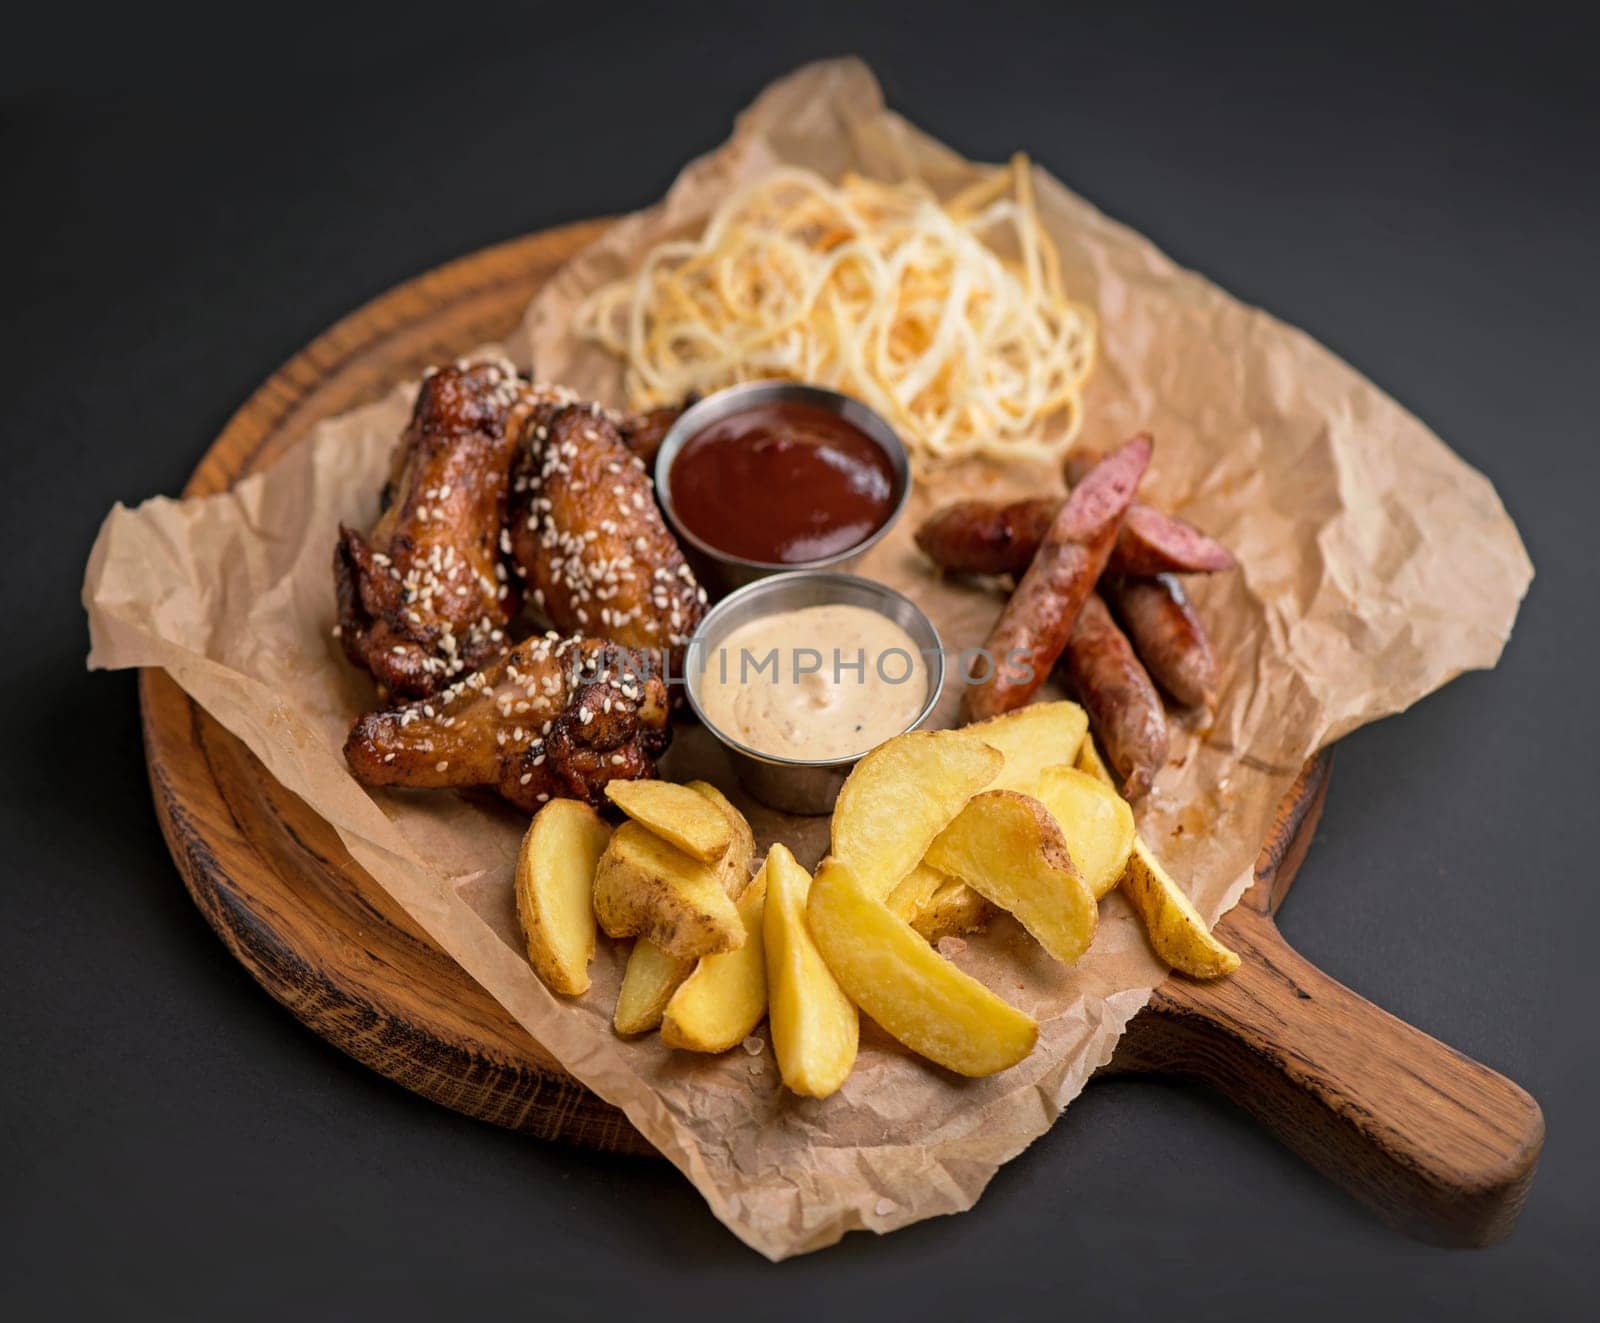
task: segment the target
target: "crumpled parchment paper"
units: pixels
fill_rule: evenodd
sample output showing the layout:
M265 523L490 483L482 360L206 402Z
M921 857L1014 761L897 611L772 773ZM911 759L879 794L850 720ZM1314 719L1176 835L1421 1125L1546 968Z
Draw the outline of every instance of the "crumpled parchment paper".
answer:
M374 697L329 635L336 618L330 564L337 523L368 524L415 386L401 382L387 399L325 423L276 465L217 497L113 509L96 540L84 586L96 667L160 666L336 829L356 860L569 1071L627 1116L700 1189L716 1216L748 1244L774 1260L830 1244L851 1229L892 1230L923 1217L969 1209L996 1170L1045 1130L1101 1063L1164 974L1120 895L1106 899L1094 949L1070 971L1055 965L1004 917L955 960L1040 1020L1039 1048L1022 1065L989 1080L960 1080L911 1056L868 1023L856 1072L830 1100L797 1099L781 1089L769 1046L708 1059L614 1036L609 1022L626 950L602 938L591 992L573 1001L550 995L528 967L516 927L510 877L523 818L450 793L368 793L348 776L339 751L349 723ZM1360 724L1403 709L1459 672L1496 663L1533 569L1492 487L1411 415L1306 335L1240 303L1036 169L1039 207L1061 250L1068 289L1100 311L1100 359L1086 399L1084 445L1102 449L1141 429L1157 438L1145 496L1216 534L1238 554L1239 571L1192 582L1225 668L1220 708L1208 725L1179 724L1172 761L1138 815L1146 837L1210 919L1238 900L1280 798L1309 754ZM770 87L740 118L731 141L685 169L662 204L619 222L549 282L507 349L521 365L619 404L620 366L567 336L567 319L577 300L668 233L692 232L729 190L780 161L887 178L918 176L947 192L986 168L967 162L886 110L869 70L850 59L810 66ZM1059 487L1055 474L969 463L922 483L905 518L861 568L922 601L952 649L980 643L1001 604L997 591L941 581L916 554L910 534L924 513L953 496ZM701 730L683 727L662 772L734 785L720 750ZM810 865L826 848L826 820L786 818L745 802L762 844L782 838ZM935 720L948 724L960 696L949 686Z

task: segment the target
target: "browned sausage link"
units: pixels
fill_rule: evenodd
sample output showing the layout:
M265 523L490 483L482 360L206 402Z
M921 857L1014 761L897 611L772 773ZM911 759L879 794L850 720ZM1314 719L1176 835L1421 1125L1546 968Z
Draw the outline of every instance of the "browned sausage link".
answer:
M1147 792L1168 757L1169 734L1160 698L1144 666L1098 594L1092 594L1080 612L1066 651L1066 673L1122 786L1123 796L1132 801Z
M917 545L941 568L952 573L1022 575L1033 558L1060 504L1052 498L1032 498L1010 503L980 500L958 502L933 513L916 532ZM1230 569L1235 562L1225 547L1183 520L1136 500L1130 506L1108 564L1113 572L1147 577L1161 573L1194 573Z
M960 501L937 511L918 528L915 536L918 547L941 568L954 573L1021 576L1027 570L1062 503L1049 496L1008 503L980 500Z
M1141 502L1135 502L1128 512L1111 559L1111 567L1117 572L1131 576L1150 576L1163 573L1207 573L1230 569L1237 563L1227 548L1187 521Z
M1180 583L1170 575L1139 579L1108 575L1100 586L1152 678L1178 702L1185 705L1210 707L1215 697L1218 667L1207 633Z
M1040 687L1064 649L1080 610L1105 567L1124 514L1152 453L1150 438L1141 435L1130 440L1097 466L1073 491L1057 515L1035 556L987 640L988 670L982 681L966 691L965 708L968 720L985 719L1023 706Z
M1203 573L1232 569L1236 562L1226 547L1185 520L1159 510L1141 501L1135 501L1128 511L1110 566L1117 573L1133 576L1151 576L1162 573ZM1069 485L1076 485L1090 472L1099 458L1093 453L1079 452L1069 455L1064 463L1064 475Z

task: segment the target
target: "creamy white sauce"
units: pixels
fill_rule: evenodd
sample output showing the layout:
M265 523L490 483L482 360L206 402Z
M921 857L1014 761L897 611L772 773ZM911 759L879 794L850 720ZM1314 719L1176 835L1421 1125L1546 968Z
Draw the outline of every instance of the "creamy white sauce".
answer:
M854 605L828 604L764 616L740 626L704 655L697 696L706 719L724 734L759 753L807 761L841 760L857 756L907 729L928 698L928 666L908 632L876 611Z

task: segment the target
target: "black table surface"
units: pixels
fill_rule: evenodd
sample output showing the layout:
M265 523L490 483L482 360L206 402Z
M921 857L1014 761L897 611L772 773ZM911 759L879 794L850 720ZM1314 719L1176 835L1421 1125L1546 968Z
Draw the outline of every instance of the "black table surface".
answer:
M1538 6L1296 10L1297 6L1018 6L605 7L220 7L184 15L52 5L10 19L0 48L6 249L2 408L8 631L4 668L6 867L1 889L0 1308L9 1317L291 1318L588 1315L611 1309L747 1317L1261 1317L1390 1306L1421 1317L1571 1316L1595 1289L1596 1063L1590 956L1600 915L1584 842L1595 817L1596 532L1582 493L1596 481L1598 111L1592 22ZM229 414L276 364L352 307L423 268L523 231L647 204L767 80L811 58L850 51L875 65L893 105L967 154L995 160L1022 146L1072 186L1237 294L1311 331L1419 414L1497 483L1539 571L1503 661L1342 742L1325 820L1281 924L1308 957L1385 1008L1521 1081L1543 1103L1550 1131L1542 1169L1515 1237L1481 1253L1431 1250L1388 1230L1223 1102L1188 1087L1145 1081L1096 1082L1033 1149L1001 1171L975 1211L772 1266L739 1245L668 1165L529 1141L426 1104L327 1047L258 989L188 902L149 807L132 675L87 675L79 583L93 533L110 504L175 491Z

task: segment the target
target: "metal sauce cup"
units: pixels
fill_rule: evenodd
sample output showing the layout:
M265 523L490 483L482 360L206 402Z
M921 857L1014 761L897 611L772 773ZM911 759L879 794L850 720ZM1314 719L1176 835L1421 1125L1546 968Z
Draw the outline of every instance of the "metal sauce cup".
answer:
M883 615L904 629L926 662L928 691L924 703L905 729L914 729L929 717L944 684L944 661L939 634L925 613L906 596L878 582L845 573L811 570L769 575L730 594L705 617L689 642L684 672L688 701L699 719L727 749L738 780L746 791L769 806L791 813L817 815L829 813L850 770L865 750L846 759L827 761L793 759L751 748L711 723L701 704L700 686L723 641L738 627L758 618L818 605L841 604L860 606Z
M902 513L912 490L909 457L903 442L884 419L861 401L831 389L785 381L758 381L728 387L696 403L676 420L659 447L653 468L657 497L695 572L713 595L719 595L772 575L812 569L849 569L891 529ZM881 449L890 462L896 493L894 504L883 524L863 541L833 556L800 562L763 562L746 559L711 546L684 526L674 508L670 477L673 461L690 438L718 421L761 404L798 401L835 413L850 423Z

